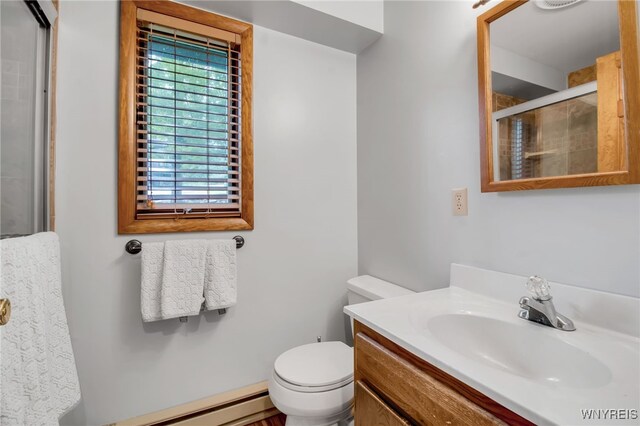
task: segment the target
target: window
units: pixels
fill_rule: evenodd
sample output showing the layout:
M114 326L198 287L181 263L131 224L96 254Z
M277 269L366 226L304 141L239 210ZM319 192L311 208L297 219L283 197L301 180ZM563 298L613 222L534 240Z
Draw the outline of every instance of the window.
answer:
M129 1L121 1L119 188L119 233L141 233L253 229L252 130L251 123L252 29L251 25L168 1Z

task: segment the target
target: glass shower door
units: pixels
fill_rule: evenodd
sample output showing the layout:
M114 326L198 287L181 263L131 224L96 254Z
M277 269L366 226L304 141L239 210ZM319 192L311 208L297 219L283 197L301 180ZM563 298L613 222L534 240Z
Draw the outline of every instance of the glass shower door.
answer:
M47 186L46 158L48 154L48 115L47 111L48 55L48 29L39 22L25 1L0 1L0 19L1 23L0 46L1 67L0 154L0 232L3 237L28 234L46 230Z

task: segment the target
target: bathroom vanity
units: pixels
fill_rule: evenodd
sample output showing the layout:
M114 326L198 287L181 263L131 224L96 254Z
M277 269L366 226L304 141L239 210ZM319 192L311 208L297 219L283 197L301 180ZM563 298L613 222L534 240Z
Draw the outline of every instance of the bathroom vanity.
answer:
M593 410L615 409L617 418L606 423L628 424L638 417L640 394L637 379L640 374L640 299L552 283L551 291L557 310L575 323L576 331L559 330L518 317L520 297L526 295L526 278L454 264L451 269L451 285L446 288L346 307L344 311L354 319L355 367L355 425L452 424L589 424L582 418L593 414Z
M355 322L355 413L356 425L402 425L417 424L470 425L495 425L499 424L528 425L532 423L492 400L461 381L446 373L362 324Z

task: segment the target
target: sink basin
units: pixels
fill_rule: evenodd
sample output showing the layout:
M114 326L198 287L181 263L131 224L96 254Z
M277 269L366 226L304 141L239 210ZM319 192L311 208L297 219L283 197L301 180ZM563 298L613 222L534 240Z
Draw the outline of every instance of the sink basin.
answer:
M581 349L549 335L537 325L528 323L517 324L492 318L468 314L443 314L428 319L427 328L434 337L447 347L471 359L501 370L536 381L555 386L590 388L603 386L611 381L611 372L603 363Z

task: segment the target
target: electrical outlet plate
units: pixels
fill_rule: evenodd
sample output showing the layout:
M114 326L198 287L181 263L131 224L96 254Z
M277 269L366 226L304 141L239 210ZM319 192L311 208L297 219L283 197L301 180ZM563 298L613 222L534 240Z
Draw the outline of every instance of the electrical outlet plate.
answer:
M467 188L452 189L452 212L454 216L468 216L467 192Z

